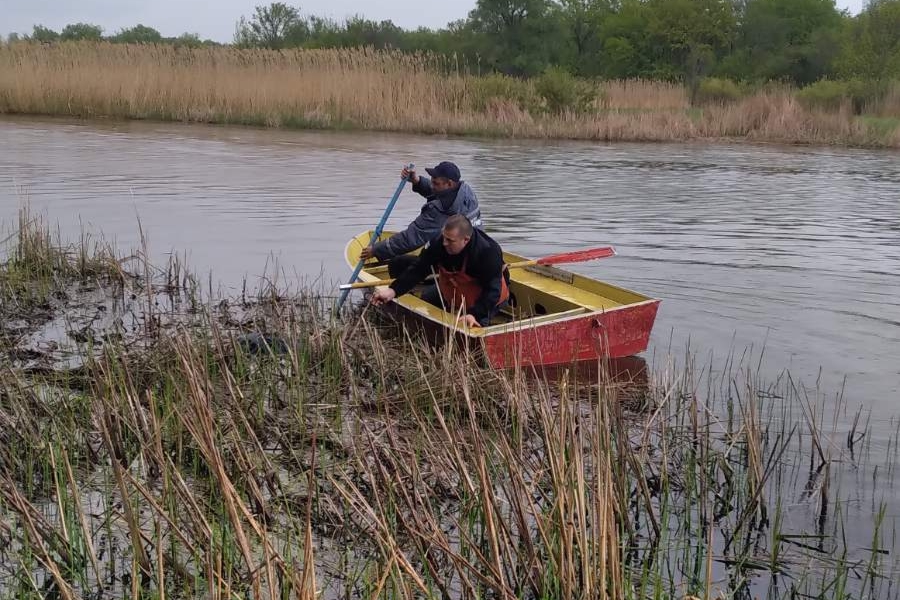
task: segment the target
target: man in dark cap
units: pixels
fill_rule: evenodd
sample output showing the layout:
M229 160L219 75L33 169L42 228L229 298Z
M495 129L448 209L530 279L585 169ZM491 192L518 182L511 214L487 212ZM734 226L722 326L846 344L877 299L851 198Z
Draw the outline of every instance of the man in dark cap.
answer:
M440 235L442 228L448 217L457 214L462 214L471 222L474 227L481 228L482 224L479 204L474 190L462 179L459 168L453 162L445 161L426 169L430 179L405 168L401 171L401 176L409 178L413 185L412 189L427 199L416 219L403 231L362 250L360 258L367 259L375 257L382 261L389 261L389 270L391 277L395 277L415 261L415 256L404 256Z

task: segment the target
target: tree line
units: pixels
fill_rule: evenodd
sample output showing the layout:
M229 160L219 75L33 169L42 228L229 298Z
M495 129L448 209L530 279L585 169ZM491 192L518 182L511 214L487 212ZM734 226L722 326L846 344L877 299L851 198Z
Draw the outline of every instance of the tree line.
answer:
M156 29L140 24L130 28L125 28L112 35L104 36L104 31L101 26L93 24L81 22L67 25L59 32L42 25L34 25L31 34L10 33L6 42L30 41L47 44L64 41L107 41L117 43L152 43L161 44L166 43L197 47L204 45L219 45L211 40L202 40L197 33L184 33L176 37L165 37Z
M278 49L295 48L333 48L367 46L411 52L431 52L454 57L471 72L531 76L557 70L579 77L611 79L638 78L687 82L713 77L739 82L780 81L802 86L824 79L883 81L900 79L900 0L870 0L858 16L837 9L833 0L480 0L466 18L437 29L402 29L389 20L375 21L358 16L339 21L302 13L300 8L280 2L257 6L254 12L237 20L234 46ZM100 26L78 23L56 32L39 25L26 38L43 42L78 39L105 39L113 42L211 44L192 34L166 39L154 29L141 25L104 37Z

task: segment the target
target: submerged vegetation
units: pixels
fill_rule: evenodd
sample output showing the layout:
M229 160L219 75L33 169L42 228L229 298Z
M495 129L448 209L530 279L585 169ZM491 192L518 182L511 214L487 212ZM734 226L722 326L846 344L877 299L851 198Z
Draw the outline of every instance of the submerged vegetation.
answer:
M551 69L530 80L498 74L479 76L465 72L456 61L438 56L363 49L301 50L274 50L75 42L44 45L24 42L0 46L0 113L54 115L90 118L146 119L301 128L353 128L402 132L607 140L666 141L700 139L741 138L758 141L900 147L900 89L896 83L885 82L878 94L865 95L863 87L824 82L798 92L789 85L739 86L726 80L707 79L696 86L648 80L593 80L576 78L563 69Z
M403 328L375 321L367 310L332 315L333 299L315 290L260 289L254 297L214 298L177 262L157 270L146 263L143 250L124 258L86 235L75 245L62 244L43 223L24 212L0 263L0 597L421 598L894 598L900 569L895 554L896 516L888 511L899 445L896 427L888 438L873 438L862 413L844 424L846 406L805 389L785 374L773 383L762 382L749 356L733 357L724 371L671 363L629 379L613 376L614 365L599 364L587 378L574 366L543 372L484 370L476 356L452 345L428 346ZM87 324L70 317L86 304L95 313Z

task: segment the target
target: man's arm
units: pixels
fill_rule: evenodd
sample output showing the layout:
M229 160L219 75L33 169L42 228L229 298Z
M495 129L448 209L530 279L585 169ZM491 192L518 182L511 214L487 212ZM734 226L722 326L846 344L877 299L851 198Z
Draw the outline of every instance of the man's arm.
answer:
M400 255L405 254L422 246L430 239L431 235L420 226L421 215L410 223L404 231L398 233L383 241L376 243L373 247L373 253L379 260L384 261Z
M400 296L407 293L430 274L435 263L437 255L437 251L436 244L432 243L429 247L424 249L416 261L397 277L389 287L395 291L397 296Z
M431 235L428 230L422 229L421 214L402 232L396 234L387 240L374 244L372 254L381 261L389 260L394 257L407 253L423 245L430 239ZM433 195L431 180L424 176L418 176L416 181L412 181L412 190L417 193L427 198Z
M434 192L432 187L431 180L427 177L423 176L419 176L418 181L412 184L412 190L427 198L431 196Z

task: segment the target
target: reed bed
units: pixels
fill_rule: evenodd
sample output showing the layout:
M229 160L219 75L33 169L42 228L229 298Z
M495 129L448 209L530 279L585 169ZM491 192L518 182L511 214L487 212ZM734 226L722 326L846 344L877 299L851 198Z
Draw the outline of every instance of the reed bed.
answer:
M897 122L874 126L844 110L835 112L808 110L798 105L791 93L765 89L738 101L692 110L685 87L664 82L630 81L568 83L596 99L584 106L560 109L542 97L535 81L520 81L496 76L476 77L450 59L364 49L307 50L245 50L223 47L194 49L164 45L128 45L84 42L47 45L21 43L0 46L0 113L74 116L82 118L148 119L301 128L351 128L435 134L458 134L621 141L661 141L732 138L778 142L897 147ZM888 98L884 111L895 103Z
M600 108L615 110L672 110L685 111L690 108L690 101L688 92L683 85L660 81L640 80L613 80L603 84Z
M268 287L241 299L202 298L184 271L144 269L163 280L154 284L141 272L115 281L145 305L143 327L117 338L101 335L76 344L84 359L79 367L34 371L15 359L0 369L0 598L196 598L703 598L896 598L895 523L886 511L898 450L897 429L879 448L860 412L847 424L840 419L848 407L806 390L787 376L765 384L749 356L736 356L717 374L688 358L653 371L645 384L624 384L607 375L603 365L587 380L564 368L555 374L486 371L476 355L451 344L428 346L404 328L376 323L366 309L332 314L333 299L316 290L283 291ZM47 237L27 218L8 256L28 257L28 273L47 273L52 252L19 252ZM842 486L855 475L868 491L864 503ZM183 297L161 315L158 293Z
M885 118L897 118L900 114L900 82L892 82L889 86L883 98L874 105L872 112L876 115Z

